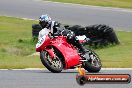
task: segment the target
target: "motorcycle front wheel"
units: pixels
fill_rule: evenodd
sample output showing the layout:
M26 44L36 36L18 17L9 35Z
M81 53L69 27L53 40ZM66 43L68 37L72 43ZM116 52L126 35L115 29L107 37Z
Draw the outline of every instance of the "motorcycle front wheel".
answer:
M55 58L51 59L53 58L50 58L50 56L48 52L46 51L41 51L40 54L40 58L43 65L50 71L54 73L60 73L62 71L63 67L62 61L61 61L59 57L55 54Z
M96 73L100 71L102 66L101 61L99 57L94 51L90 50L89 49L87 53L89 54L89 60L84 62L83 62L82 66L83 64L84 69L88 71L89 72Z

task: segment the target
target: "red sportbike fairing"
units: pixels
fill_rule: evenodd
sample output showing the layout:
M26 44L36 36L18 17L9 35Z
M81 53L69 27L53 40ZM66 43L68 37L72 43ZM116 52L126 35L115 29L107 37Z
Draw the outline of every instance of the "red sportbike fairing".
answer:
M96 53L90 50L88 52L90 57L90 55L92 55L91 58L94 57L93 60L95 59L96 63L96 65L92 65L92 63L95 61L90 61L90 58L89 60L87 59L83 59L85 58L81 57L81 54L79 54L77 49L72 45L68 43L65 36L60 36L53 38L49 38L48 34L47 36L44 37L47 37L43 39L43 38L39 40L36 50L38 52L40 52L40 58L42 62L42 63L49 71L54 72L61 72L63 68L64 69L69 69L81 64L82 64L83 67L90 72L99 72L99 71L101 68L101 63L99 57L95 54ZM46 42L43 42L44 41Z

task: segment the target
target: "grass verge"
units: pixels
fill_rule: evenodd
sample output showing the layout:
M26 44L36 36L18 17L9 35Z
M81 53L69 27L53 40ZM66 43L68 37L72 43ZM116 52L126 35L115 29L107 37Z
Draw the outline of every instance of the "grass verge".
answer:
M112 7L124 8L128 8L132 9L132 0L47 0L50 1L58 2L71 3L81 4L88 5L92 5L99 6Z
M102 49L99 49L95 50L99 55L102 61L103 65L103 67L109 67L120 68L124 68L126 67L131 68L132 66L132 50L131 52L132 48L132 41L131 36L132 38L132 32L129 32L120 31L116 32L116 33L121 43L120 45L110 46L106 47Z
M1 16L0 17L0 68L5 68L9 69L14 68L21 68L36 67L43 67L41 63L40 62L39 57L33 57L35 56L29 57L29 55L35 52L35 44L32 39L31 28L32 30L31 25L34 23L39 23L36 21L28 20L24 20L16 18Z
M35 44L32 39L31 30L31 25L39 22L31 20L26 20L10 17L0 16L0 68L5 68L9 69L16 68L43 68L43 65L42 65L38 56L28 56L35 52ZM119 31L121 32L117 32L117 34L121 42L121 44L117 46L109 46L102 49L97 49L95 50L99 55L102 61L103 67L124 67L122 68L128 67L132 67L131 62L132 64L132 32L127 32Z

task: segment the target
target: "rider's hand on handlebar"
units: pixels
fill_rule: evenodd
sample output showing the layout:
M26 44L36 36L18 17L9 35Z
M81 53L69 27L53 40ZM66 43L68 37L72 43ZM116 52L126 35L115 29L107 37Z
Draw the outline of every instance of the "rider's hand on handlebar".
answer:
M50 39L54 38L53 34L50 33L48 34L49 38L52 38Z

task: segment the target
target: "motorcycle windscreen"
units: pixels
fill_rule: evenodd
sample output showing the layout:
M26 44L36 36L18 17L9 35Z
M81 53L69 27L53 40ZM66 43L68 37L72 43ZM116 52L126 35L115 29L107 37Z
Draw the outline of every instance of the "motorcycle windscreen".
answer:
M44 50L45 47L48 43L49 45L50 39L48 36L49 35L44 35L43 37L39 39L36 45L36 51L39 52L43 50Z

